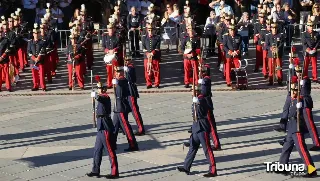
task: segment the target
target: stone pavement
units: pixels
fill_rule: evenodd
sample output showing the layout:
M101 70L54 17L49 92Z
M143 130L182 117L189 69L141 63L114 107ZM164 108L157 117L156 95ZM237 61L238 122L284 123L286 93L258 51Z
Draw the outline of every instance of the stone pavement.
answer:
M215 116L223 150L215 153L219 177L211 179L201 177L208 169L208 164L201 148L198 152L192 168L192 174L188 176L176 171L176 167L182 164L188 150L182 148L182 143L188 139L189 135L187 131L192 123L190 107L191 107L191 93L142 94L139 103L148 134L137 138L141 151L130 153L124 153L123 150L128 146L125 136L119 134L117 150L121 180L153 181L158 180L182 180L186 181L197 180L210 180L229 181L244 180L248 181L261 180L267 181L294 180L305 180L265 172L266 167L262 162L278 160L281 152L281 147L277 142L285 135L274 132L273 128L278 124L279 118L285 98L285 91L245 91L241 92L214 92ZM26 180L49 181L65 181L69 180L86 181L103 179L90 179L83 175L91 170L92 159L96 130L92 128L92 117L90 95L83 95L4 97L0 97L0 181ZM314 115L318 128L320 115L320 97L316 89L313 93L314 103ZM104 155L101 170L103 175L108 174L110 170L108 158ZM320 152L311 152L316 167L320 167ZM301 162L298 154L295 150L291 156L291 162ZM130 114L129 119L135 130L136 126ZM309 148L312 144L309 137L307 141ZM318 178L308 180L320 180Z

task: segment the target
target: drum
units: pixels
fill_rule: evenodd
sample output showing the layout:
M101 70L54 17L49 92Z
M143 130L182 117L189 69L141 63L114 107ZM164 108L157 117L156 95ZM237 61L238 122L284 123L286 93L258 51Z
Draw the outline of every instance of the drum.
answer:
M248 78L247 74L246 69L242 68L237 68L239 69L233 68L231 71L232 88L235 89L242 90L246 90L248 87Z

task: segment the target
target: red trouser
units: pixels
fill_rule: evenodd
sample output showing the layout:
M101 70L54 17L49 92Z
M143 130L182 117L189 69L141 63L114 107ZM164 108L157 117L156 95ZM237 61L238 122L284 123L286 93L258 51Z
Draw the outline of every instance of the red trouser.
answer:
M262 72L264 76L267 75L268 69L268 65L267 61L268 63L267 55L268 51L267 50L263 50L263 57L262 62L263 60L263 65Z
M47 78L47 81L51 82L52 80L52 76L51 72L52 68L52 64L50 54L49 55L45 55L45 62L44 66L45 70L45 74Z
M195 82L197 86L198 84L198 70L199 72L198 65L198 61L196 60L192 60L184 59L184 81L185 85L192 84L193 84L193 72L195 76Z
M255 68L257 71L262 64L263 60L263 50L261 45L256 45L256 61Z
M113 79L115 75L114 72L114 68L115 64L113 60L112 63L113 64L107 64L106 67L107 74L106 75L107 85L108 87L112 87L112 79ZM85 67L84 68L85 70Z
M9 74L9 63L4 63L6 64L0 64L0 91L2 86L3 81L5 81L6 85L6 87L8 90L11 89L11 84Z
M239 57L234 57L232 58L226 58L226 80L227 84L231 84L231 76L230 78L231 72L231 68L239 68L240 66L239 61Z
M84 81L83 66L85 66L85 62L83 61L82 61L77 65L75 65L75 69L76 77L79 87L82 88L84 87ZM73 76L73 65L71 64L67 64L68 70L69 83L69 87L73 87L73 85L74 87L72 78Z
M19 67L20 71L24 71L24 67L25 68L24 66L27 64L26 55L26 51L24 51L23 47L20 47L17 52L17 54L19 62Z
M152 84L152 77L154 77L154 84L155 86L159 86L160 84L160 60L152 60L152 70L150 70L150 74L149 76L148 67L148 59L144 59L144 62L145 76L147 86L153 85Z
M305 59L304 71L304 75L302 76L308 76L308 68L311 60L312 68L312 78L313 80L317 80L317 59L316 55L315 57L306 56Z
M223 52L221 48L221 45L223 48L223 45L221 44L217 47L218 49L218 64L220 64L222 59L222 52Z
M91 68L93 64L93 58L94 60L93 53L92 40L89 40L86 45L86 60L87 60L86 64L88 69L92 69Z
M269 74L269 81L270 83L273 82L273 75L274 69L272 68L276 68L278 64L279 65L280 65L281 68L282 66L282 60L280 58L276 59L272 58L268 58L268 62ZM278 81L282 81L283 73L282 74L282 69L281 69L277 71L277 75Z
M32 72L33 84L33 88L39 88L39 82L40 80L40 85L42 89L45 89L46 88L45 81L45 68L43 64L37 64L37 66L39 69L39 70L32 68ZM33 67L33 65L30 66Z
M14 75L19 75L19 70L18 65L19 65L18 61L18 57L16 53L15 55L9 55L9 61L14 67Z

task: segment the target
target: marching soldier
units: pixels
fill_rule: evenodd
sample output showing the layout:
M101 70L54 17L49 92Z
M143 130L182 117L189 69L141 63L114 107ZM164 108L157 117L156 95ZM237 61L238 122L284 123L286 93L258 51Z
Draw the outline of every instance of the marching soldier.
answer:
M16 49L16 34L14 30L14 26L13 19L11 16L10 18L8 18L8 30L5 36L7 36L10 42L9 49L9 59L11 64L14 68L14 73L15 77L19 78L19 66L18 68L19 63L17 54ZM15 15L13 14L10 15L13 16Z
M130 41L132 56L140 56L139 49L139 35L141 23L140 15L136 14L136 9L137 8L133 7L131 9L131 14L128 15L127 20L127 28L129 32L129 37Z
M184 80L185 88L189 88L189 85L192 84L193 80L193 76L195 76L196 84L198 81L198 73L199 67L198 69L199 64L198 60L198 56L200 53L200 39L197 37L195 37L194 32L191 25L187 27L187 30L188 36L184 38L184 39L182 43L182 50L184 53L183 57L184 61Z
M124 150L128 152L133 151L138 151L139 149L138 144L137 142L131 126L128 120L128 113L132 111L130 107L129 103L127 99L129 95L128 81L124 76L123 67L117 67L116 70L116 78L112 80L113 85L114 83L115 89L115 100L114 109L113 124L114 122L116 137L118 133L120 126L121 128L124 132L127 138L129 144L129 148Z
M146 29L147 27L147 34L142 43L144 55L144 63L145 77L147 86L147 90L148 89L152 88L152 77L154 77L154 83L155 87L159 89L160 87L160 61L161 57L160 46L160 38L159 36L154 34L152 25L151 24L147 24Z
M12 17L14 22L14 31L16 36L16 40L15 44L17 52L17 58L18 62L17 62L19 66L18 66L20 71L23 72L24 72L26 63L25 56L25 51L23 52L24 45L23 34L22 34L24 30L22 26L20 25L19 18L16 14Z
M307 76L308 74L308 68L311 60L312 68L312 80L315 82L317 82L317 48L319 45L320 40L320 36L319 33L313 30L314 23L310 20L307 23L307 29L302 35L302 43L305 54L304 53L305 58L304 75L302 76Z
M44 60L44 64L45 74L47 78L48 83L52 83L52 76L51 72L52 68L52 64L49 56L47 52L47 50L46 53ZM50 44L50 40L46 39L48 38L46 33L47 31L45 24L41 24L40 27L40 38L44 43L45 48L46 47L46 51L49 44Z
M69 90L73 90L71 89L74 88L75 85L73 85L73 79L75 79L76 77L79 86L81 90L84 90L84 72L83 72L85 65L85 49L82 44L77 44L78 35L76 33L72 32L69 38L70 38L71 45L70 43L68 46L68 50L67 48L68 54L68 58L67 63L69 82Z
M133 63L132 62L130 57L127 57L125 60L125 67L124 65L125 77L127 78L129 85L129 94L128 99L132 112L134 118L137 124L138 130L138 131L134 133L136 136L140 136L145 135L145 130L141 114L140 115L139 107L137 101L137 100L139 97L139 95L136 83L136 71Z
M208 105L209 110L208 111L207 117L210 125L211 134L214 145L212 148L213 150L217 151L221 150L221 146L218 135L217 130L215 119L213 112L214 109L212 99L211 85L210 72L210 66L207 64L205 64L201 70L203 79L199 79L198 83L200 84L201 88L200 87L201 92L201 96L202 94Z
M300 102L297 101L299 95L298 94L298 88L297 84L292 84L291 87L291 97L292 99L290 103L289 111L288 116L289 120L287 124L289 124L287 126L288 130L285 142L283 146L281 155L279 160L280 164L288 164L289 158L294 146L295 146L307 168L309 167L307 166L313 166L314 168L314 164L309 152L305 143L304 135L307 131L305 119L304 121L303 116L303 112L302 107L306 106L306 103L304 101ZM307 173L306 177L313 177L317 175L317 171L315 171L311 173ZM297 116L297 111L300 111L300 116L298 119ZM299 118L299 124L298 126L297 122ZM281 173L287 174L288 173L280 172Z
M93 55L92 38L91 36L94 32L94 28L92 18L87 16L86 9L84 4L82 4L81 7L80 16L81 14L81 22L82 28L81 28L85 35L85 37L82 37L82 39L79 41L83 41L83 38L89 37L90 37L90 40L87 41L85 45L86 47L86 57L87 63L86 61L87 67L90 71L92 68L93 63L94 59Z
M284 41L283 34L277 32L277 25L278 24L275 23L271 24L271 34L266 35L266 40L265 44L266 48L268 51L268 59L269 79L269 84L267 85L273 85L274 81L272 76L277 76L276 80L281 87L282 83L282 76L283 78L282 69L282 52ZM277 75L274 75L275 72L277 72Z
M39 80L40 82L40 86L44 92L45 90L46 92L46 87L45 80L44 75L45 77L45 70L44 65L43 65L46 53L45 52L45 47L44 43L40 38L40 33L39 29L34 28L36 29L33 29L33 40L30 41L28 45L28 52L30 59L30 64L32 68L33 87L31 90L36 92L39 88Z
M118 65L121 65L121 59L120 59L122 55L121 47L119 38L115 33L115 28L112 23L107 26L108 32L104 37L103 35L102 45L104 49L105 55L105 56L104 60L106 64L107 78L107 84L108 88L111 88L112 86L112 80L114 77L114 67Z
M117 157L115 149L117 149L116 142L116 135L114 134L115 128L112 122L111 115L111 102L110 98L106 92L107 89L100 81L97 83L98 93L94 92L90 93L92 98L93 96L98 103L96 109L97 133L95 145L94 149L93 164L92 172L85 174L89 177L100 177L100 167L102 159L103 150L108 153L111 167L111 174L104 176L108 179L114 179L119 178L119 174Z
M263 34L262 31L264 31L266 29L265 24L265 15L262 13L260 13L259 16L259 23L258 21L255 25L254 23L254 42L256 45L256 60L254 72L258 72L259 71L259 67L262 65L263 61L263 52L262 47L263 49L262 39L261 35Z
M226 59L226 78L227 86L230 87L231 85L231 77L230 79L231 73L231 68L236 67L234 68L239 68L240 64L239 65L239 61L241 58L241 51L240 53L241 47L242 39L240 35L236 33L235 27L234 25L230 25L229 28L229 34L223 37L223 50L225 51Z
M217 172L214 154L211 148L209 138L210 129L210 125L207 116L209 110L208 105L203 95L199 94L197 97L193 97L193 102L195 105L195 110L193 105L192 108L192 114L194 118L195 121L193 121L192 129L192 133L189 140L190 144L189 150L186 157L184 162L184 166L180 166L176 168L179 172L183 172L189 175L192 164L201 143L202 148L209 163L209 171L208 173L203 175L205 177L213 177L217 176ZM197 89L197 85L195 88Z
M9 69L9 49L10 43L9 39L4 36L4 33L8 30L5 28L3 29L1 28L7 26L7 22L5 20L0 23L1 26L0 27L1 36L0 34L0 90L1 92L2 82L4 79L5 81L7 90L10 92L12 92L11 81L10 82ZM1 30L2 29L2 33Z

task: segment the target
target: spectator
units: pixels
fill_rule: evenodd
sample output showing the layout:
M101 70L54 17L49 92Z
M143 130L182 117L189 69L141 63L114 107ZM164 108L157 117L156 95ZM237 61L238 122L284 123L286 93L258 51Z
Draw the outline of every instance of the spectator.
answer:
M284 15L282 9L281 11L281 6L282 5L278 4L274 7L276 7L276 9L272 14L273 21L274 20L276 20L278 22L284 22Z
M139 0L127 0L127 9L129 13L131 11L131 7L136 7L136 10L138 14L141 10L141 4Z
M168 9L168 13L170 20L171 20L176 23L180 23L181 19L181 18L178 6L179 5L175 4L173 6L173 11L170 9L171 10ZM170 13L170 10L173 12ZM168 7L168 5L166 6Z
M249 18L249 14L248 12L244 12L242 16L237 25L238 29L239 27L239 32L237 32L241 35L242 39L242 51L243 55L249 54L248 53L249 35L249 30L253 28L251 24L251 22Z
M58 30L62 30L63 28L63 19L64 15L61 9L58 8L58 4L56 1L54 4L53 2L52 10L51 8L53 18L55 19L57 24L57 28Z
M35 24L36 12L36 5L38 2L38 0L23 0L23 13L24 17L23 15L24 20L22 21L28 22L27 27L29 29L33 28L34 22Z
M232 8L228 5L226 5L224 0L216 0L218 1L214 1L209 4L209 7L215 10L216 14L216 16L221 16L219 15L223 12L230 15L234 13L233 12Z
M320 8L319 3L315 3L312 8L312 16L314 16L314 21L316 24L316 28L319 28L320 20L320 15L319 6Z
M60 7L62 11L64 16L63 19L63 27L64 29L68 29L68 22L70 22L72 16L72 12L73 10L71 6L72 0L60 0L59 3L59 7Z
M152 3L148 0L142 0L140 6L141 4L141 12L140 12L143 20L147 15L148 11L148 8L151 4Z
M300 16L300 24L306 24L304 23L306 23L308 19L309 18L307 17L311 15L312 6L313 4L312 0L300 0L301 7ZM301 31L303 31L303 26L301 25L300 26Z
M69 23L69 28L73 27L74 26L74 22L77 20L80 20L81 18L80 14L80 10L78 9L79 8L75 9L73 16L71 19Z
M248 12L248 10L246 6L244 6L244 1L242 0L234 0L233 7L234 14L236 22L238 22L242 16L244 12Z
M216 27L219 21L214 10L213 9L210 13L210 15L206 20L206 22L204 28L204 35L209 38L209 45L207 53L208 56L211 56L215 54L215 43L217 38L216 33Z
M293 24L295 23L296 15L294 11L292 10L291 9L289 3L284 3L283 7L284 11L284 17L286 34L286 44L287 46L291 46L291 43L294 31L294 27Z
M46 13L46 10L44 5L43 2L39 2L38 4L38 8L36 8L36 17L35 21L37 24L41 24L41 18L43 18Z

